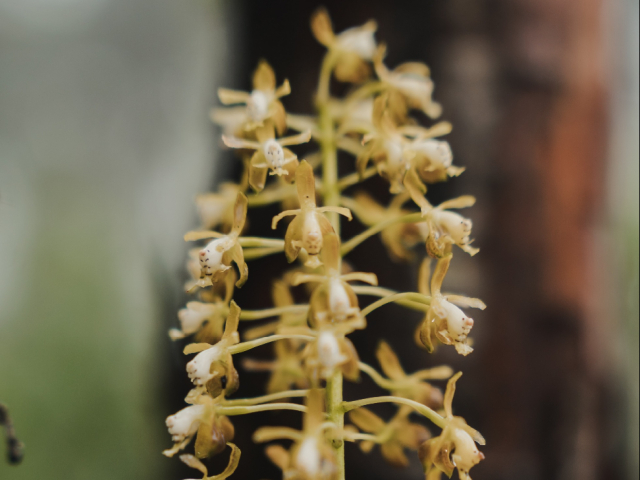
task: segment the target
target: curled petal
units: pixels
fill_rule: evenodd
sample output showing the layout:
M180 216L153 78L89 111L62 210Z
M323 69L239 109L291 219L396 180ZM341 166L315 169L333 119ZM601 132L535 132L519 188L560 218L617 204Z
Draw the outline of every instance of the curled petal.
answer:
M228 252L231 258L236 264L240 273L240 277L235 284L239 288L243 286L246 282L248 278L248 267L244 259L244 253L242 248L237 242Z

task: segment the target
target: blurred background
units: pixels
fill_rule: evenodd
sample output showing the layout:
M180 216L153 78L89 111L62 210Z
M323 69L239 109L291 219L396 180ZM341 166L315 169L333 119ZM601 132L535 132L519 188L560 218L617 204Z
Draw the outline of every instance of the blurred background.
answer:
M182 355L165 335L182 303L186 249L181 235L198 223L192 198L237 174L237 161L219 148L218 131L207 119L219 86L249 89L251 72L260 58L269 59L280 80L289 77L294 92L283 102L291 112L312 112L311 98L323 49L314 42L307 25L316 2L281 0L266 2L203 0L0 0L0 401L9 406L18 435L26 445L25 462L16 468L0 461L0 479L176 479L195 474L159 454L170 445L163 418L179 409L188 387ZM638 163L638 1L628 0L526 0L325 1L338 31L376 17L379 27L377 39L387 41L389 67L410 59L429 63L445 118L455 124L450 140L458 164L469 168L464 176L429 190L433 202L468 192L479 199L470 213L481 254L473 258L457 254L449 280L452 289L483 298L490 307L476 318L474 354L463 358L442 349L432 358L416 347L411 336L421 316L391 306L370 316L370 329L353 335L363 360L374 364L374 347L383 336L399 352L407 371L447 362L466 373L458 385L455 409L487 437L486 460L472 471L474 479L605 479L638 477ZM295 413L264 414L233 419L244 458L234 478L279 478L279 472L249 440L256 423L299 425ZM371 239L349 259L356 268L377 273L383 284L401 290L415 289L416 266L369 260L386 255L378 239ZM419 462L400 472L348 445L348 478L422 478ZM264 374L243 374L240 395L257 395L263 387ZM267 306L270 289L238 295L240 305ZM345 397L353 399L378 392L365 378L359 386L347 385ZM282 264L273 257L251 271L257 285L261 274ZM384 183L371 180L365 187L382 201L387 194ZM211 462L213 473L227 461L223 458ZM354 223L344 233L350 236L361 227ZM393 409L379 408L379 415L392 415Z

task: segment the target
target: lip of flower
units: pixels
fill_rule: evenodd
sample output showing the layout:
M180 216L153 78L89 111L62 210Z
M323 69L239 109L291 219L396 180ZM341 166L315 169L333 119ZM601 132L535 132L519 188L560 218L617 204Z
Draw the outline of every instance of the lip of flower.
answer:
M275 139L270 139L265 142L262 147L264 155L268 163L268 166L273 169L281 169L285 162L285 157L283 148Z
M460 308L445 300L442 299L438 302L440 307L444 310L447 323L447 331L454 341L460 342L464 341L470 332L474 324L473 319L465 315L465 314Z
M412 142L411 149L419 155L423 155L428 158L431 165L426 166L425 170L432 171L438 168L446 168L452 166L453 156L450 146L448 142L432 139L425 139Z
M376 51L375 30L375 23L370 21L370 24L366 24L360 27L352 27L342 32L336 36L336 47L340 50L347 52L351 52L355 53L364 60L372 60Z
M329 331L325 331L320 334L317 341L318 355L321 365L328 371L332 370L348 359L340 352L340 347L336 338L333 333Z
M196 355L187 365L187 372L189 377L194 384L200 386L205 384L215 376L210 372L211 364L216 361L221 359L224 351L220 346L215 345Z
M451 435L456 448L451 457L454 463L459 471L461 478L469 478L468 475L470 469L484 459L484 454L479 451L470 435L465 431L461 429L454 429Z
M258 90L253 90L250 95L247 101L247 112L249 117L255 122L263 122L269 115L269 105L273 98L270 98L265 92Z
M172 441L176 442L181 442L186 438L195 434L199 427L202 417L205 412L205 405L191 405L168 417L165 422L169 432L172 436Z
M303 440L297 453L295 462L297 469L302 471L309 475L317 475L320 471L321 459L321 455L318 448L318 440L314 437L310 437Z
M338 278L331 278L329 285L329 305L332 316L339 321L345 320L349 315L352 310L350 299L343 282Z
M222 258L224 253L229 247L227 245L229 239L226 237L219 238L212 241L203 248L199 253L199 260L203 276L211 276L220 271L228 270L230 267L222 263Z
M468 244L470 241L470 236L472 228L472 221L454 212L443 210L433 209L431 215L435 222L442 226L451 237L456 244L461 245Z
M178 316L181 326L181 330L185 335L189 335L198 331L202 325L215 311L215 307L209 304L198 302L188 302L186 307L178 311Z

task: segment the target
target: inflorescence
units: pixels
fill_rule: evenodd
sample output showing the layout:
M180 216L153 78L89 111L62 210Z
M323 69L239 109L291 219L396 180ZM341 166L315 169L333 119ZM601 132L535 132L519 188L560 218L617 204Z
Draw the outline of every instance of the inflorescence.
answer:
M312 15L311 28L316 39L327 48L315 96L316 116L288 114L280 100L292 91L286 79L278 86L273 68L263 59L254 72L252 92L218 89L220 102L231 107L214 109L212 119L223 128L223 143L237 152L245 167L241 182L223 184L218 192L199 196L196 201L203 229L187 233L184 240L209 242L189 252L187 291L197 296L178 313L180 327L170 330L171 339L195 338L183 351L192 357L185 369L194 386L184 401L189 405L165 420L175 446L163 453L170 457L183 450L195 438L194 454L180 454L181 461L203 473L205 479L224 479L233 474L240 460L240 449L232 443L235 428L228 417L270 410L295 410L303 413L302 430L265 426L254 433L254 442L290 441L290 448L272 443L265 452L289 480L344 480L344 442L358 442L364 453L378 446L385 460L401 468L409 463L405 451L417 451L428 480L458 471L461 480L470 479L469 470L484 458L475 444L484 445L483 436L451 411L455 385L461 374L444 365L407 374L389 344L381 342L376 353L383 374L361 360L348 334L367 327L366 315L390 302L425 313L414 339L430 353L439 345L452 345L461 356L473 352L468 337L475 322L464 310L486 306L478 299L443 293L441 289L456 247L473 256L479 250L471 245L472 222L453 210L472 206L476 199L465 195L434 206L425 198L427 185L460 175L465 169L454 165L450 144L440 138L452 130L445 120L424 128L409 114L419 110L431 121L441 116L442 107L432 99L434 86L427 65L410 61L390 70L384 63L386 46L375 41L376 21L335 34L327 12L321 8ZM393 260L413 261L417 244L424 244L428 255L421 266L416 292L398 292L378 285L376 274L351 271L341 259L365 240L379 233ZM288 262L299 265L273 280L273 308L243 311L233 300L234 288L250 288L248 261L282 253ZM244 369L270 372L265 396L246 399L228 399L239 387L239 376L234 364L236 354L273 342L275 357L271 362L243 358ZM284 210L273 218L272 229L288 221L283 239L247 236L247 211L279 203ZM390 395L349 401L342 398L342 380L356 381L363 372ZM387 180L393 197L389 205L381 205L361 190L349 195L344 192L375 174ZM227 445L232 449L228 466L221 474L210 476L202 460L222 452ZM340 238L340 218L356 218L368 228L346 242ZM398 404L398 411L388 422L363 407L382 402ZM338 178L338 150L355 157L353 173ZM314 141L320 150L301 161L289 147ZM354 85L343 99L330 94L331 78ZM416 413L429 419L442 432L435 438L425 426L411 421ZM307 284L308 303L296 304L290 287ZM243 332L242 343L237 328L242 321L273 319ZM359 296L380 297L361 310ZM444 393L429 381L449 379Z

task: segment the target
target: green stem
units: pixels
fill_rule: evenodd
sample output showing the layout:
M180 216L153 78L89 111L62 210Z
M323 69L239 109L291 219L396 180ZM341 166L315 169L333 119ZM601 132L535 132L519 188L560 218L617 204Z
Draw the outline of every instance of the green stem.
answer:
M323 183L322 193L325 206L339 206L340 194L338 183L337 148L335 138L335 126L330 114L328 105L330 80L335 62L335 55L330 49L324 57L321 69L316 100L318 112L318 123L320 131L320 143L322 159ZM343 430L344 425L344 412L341 407L343 398L342 393L343 381L341 369L337 369L326 381L326 398L328 421L333 422L337 429ZM332 442L337 461L337 471L336 480L345 480L344 440L337 439ZM336 233L340 237L340 222L339 215L334 212L326 213Z
M307 396L309 390L290 390L262 396L258 397L241 399L225 400L221 405L226 407L237 406L249 406L261 404L265 404L274 400L278 400L286 398L303 397Z
M357 172L352 173L345 176L341 178L338 182L337 187L341 191L366 179L377 174L377 167L370 167L365 170L362 176Z
M373 397L355 401L342 403L342 410L346 412L363 406L381 403L394 403L406 405L412 407L417 412L429 419L436 425L443 429L446 425L448 421L430 408L418 402L404 398L393 396L381 396L379 397Z
M284 245L279 247L252 248L244 251L244 260L252 260L261 258L270 255L283 252L284 250Z
M382 287L361 285L355 285L351 287L356 295L366 295L384 297L395 295L400 292ZM395 303L414 310L425 311L428 309L428 305L418 302L408 300L396 299Z
M382 298L375 302L371 304L361 311L362 316L366 316L374 310L386 304L400 300L405 299L409 299L415 302L424 304L425 305L430 305L431 297L418 293L413 292L402 292Z
M306 406L292 403L270 403L270 404L250 406L233 406L229 407L225 406L216 406L215 409L218 414L229 416L241 415L265 411L282 410L291 410L303 412L306 412Z
M309 305L287 305L289 306L277 307L260 310L242 310L240 314L240 320L258 320L278 316L289 313L303 313L309 310Z
M232 346L227 349L232 355L244 352L252 349L275 341L287 339L297 339L311 341L315 340L314 336L304 335L273 335L265 337L250 341L240 343Z
M414 213L391 219L385 220L377 224L372 226L363 232L342 244L341 253L344 256L365 240L370 237L378 233L388 227L397 223L415 223L424 221L420 213Z

